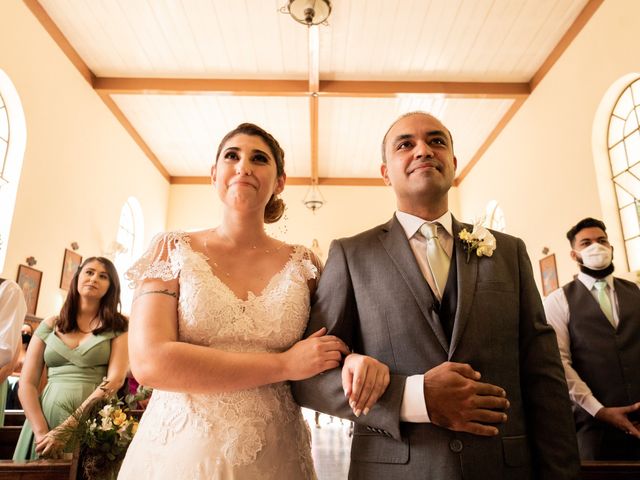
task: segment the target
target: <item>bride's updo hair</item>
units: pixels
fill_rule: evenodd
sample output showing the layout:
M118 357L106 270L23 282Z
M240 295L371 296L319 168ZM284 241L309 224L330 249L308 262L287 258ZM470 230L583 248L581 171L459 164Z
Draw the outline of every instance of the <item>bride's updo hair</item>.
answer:
M275 160L278 179L284 175L284 152L275 138L269 133L257 125L250 123L242 123L224 136L219 145L216 155L216 165L221 152L226 142L235 136L241 134L260 137L268 146ZM264 218L265 223L275 223L284 215L285 205L283 200L274 194L273 194L265 207Z

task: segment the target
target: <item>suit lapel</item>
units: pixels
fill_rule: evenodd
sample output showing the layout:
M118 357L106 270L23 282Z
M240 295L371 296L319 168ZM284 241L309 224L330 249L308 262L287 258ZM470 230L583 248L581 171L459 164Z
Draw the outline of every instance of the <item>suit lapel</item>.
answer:
M449 358L451 359L461 338L469 318L470 309L474 299L477 276L478 264L478 256L472 253L467 263L467 254L464 250L462 243L459 239L458 234L465 226L470 232L472 227L469 225L462 224L454 218L452 226L454 241L454 251L456 256L458 297L452 334L451 347L449 351Z
M448 341L437 316L432 313L434 309L432 295L413 254L410 244L402 227L394 215L392 219L383 229L379 236L383 246L390 257L412 293L421 311L445 352L448 351Z

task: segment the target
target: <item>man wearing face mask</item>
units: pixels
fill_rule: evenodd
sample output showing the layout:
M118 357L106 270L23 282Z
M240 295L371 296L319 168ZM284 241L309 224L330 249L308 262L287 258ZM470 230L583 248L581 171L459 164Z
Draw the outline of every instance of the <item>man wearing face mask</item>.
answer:
M613 249L608 240L605 223L592 218L585 218L569 230L567 236L572 248L571 257L579 266L580 272L574 280L551 294L544 301L546 317L555 330L571 398L573 402L580 455L582 460L640 460L640 290L636 284L613 276Z

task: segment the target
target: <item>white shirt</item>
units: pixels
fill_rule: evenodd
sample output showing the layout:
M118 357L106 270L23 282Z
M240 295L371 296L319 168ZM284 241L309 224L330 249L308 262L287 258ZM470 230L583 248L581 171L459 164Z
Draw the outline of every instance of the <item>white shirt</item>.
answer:
M431 422L426 406L424 394L424 374L410 376L407 378L401 406L400 417L401 421L416 423L427 423ZM425 279L433 291L437 291L426 257L426 239L419 230L426 220L404 212L396 211L396 217L404 230L421 271ZM450 259L453 251L452 216L448 210L444 215L430 223L439 223L442 228L438 228L438 240Z
M27 310L25 299L20 287L14 282L10 280L5 280L0 285L0 369L10 363L21 344L21 330Z
M570 315L568 302L563 289L559 288L553 292L543 301L545 313L548 322L556 332L561 359L563 364L571 400L583 408L593 417L603 406L595 397L588 386L580 377L573 367L572 362L568 324ZM604 279L608 285L605 290L611 302L613 313L613 324L616 329L619 322L619 309L613 281L613 276L609 275ZM597 301L597 292L594 286L597 279L584 273L580 272L577 279L582 282Z

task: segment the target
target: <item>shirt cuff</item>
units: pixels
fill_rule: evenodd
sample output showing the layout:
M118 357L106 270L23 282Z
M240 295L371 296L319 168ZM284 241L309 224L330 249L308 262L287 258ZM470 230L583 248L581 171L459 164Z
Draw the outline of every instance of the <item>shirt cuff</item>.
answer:
M404 390L400 413L400 420L405 422L418 423L430 423L431 421L426 406L424 395L424 375L414 375L407 377Z
M583 401L581 406L592 416L594 417L599 410L604 407L593 395L586 397Z

